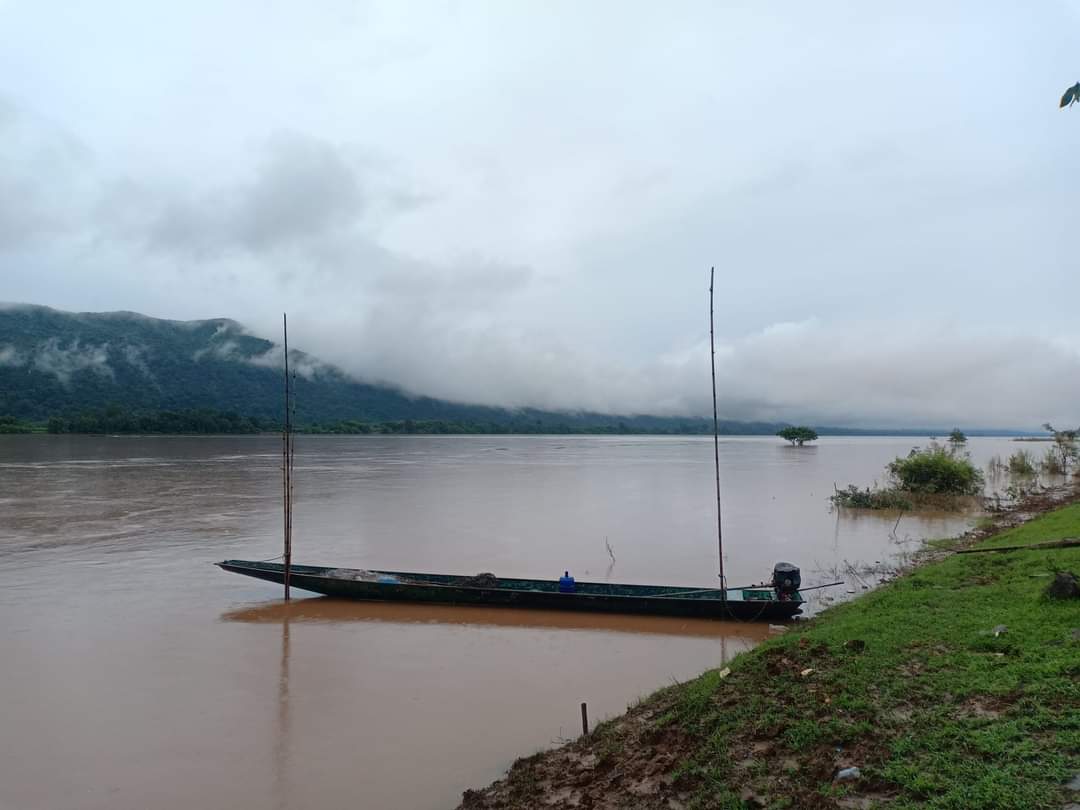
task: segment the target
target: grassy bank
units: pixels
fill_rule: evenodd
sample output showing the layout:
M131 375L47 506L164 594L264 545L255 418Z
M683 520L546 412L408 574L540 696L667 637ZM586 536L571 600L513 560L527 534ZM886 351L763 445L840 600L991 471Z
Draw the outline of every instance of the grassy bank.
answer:
M665 689L574 743L517 762L505 779L482 791L467 791L461 808L531 808L545 805L602 808L868 808L1061 808L1080 797L1063 785L1080 771L1080 600L1050 601L1042 595L1056 570L1080 571L1080 547L949 556L769 641L732 662L729 674L713 670L690 682ZM1026 545L1080 535L1080 504L1071 504L982 541L979 546ZM837 780L838 771L857 766L857 778Z

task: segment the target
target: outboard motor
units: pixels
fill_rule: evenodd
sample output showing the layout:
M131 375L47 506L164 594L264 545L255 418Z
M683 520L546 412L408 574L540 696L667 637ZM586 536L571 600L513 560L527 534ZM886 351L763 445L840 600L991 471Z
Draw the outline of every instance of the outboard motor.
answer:
M799 568L791 563L779 562L774 566L772 584L776 591L779 599L784 600L791 599L801 586L801 573Z

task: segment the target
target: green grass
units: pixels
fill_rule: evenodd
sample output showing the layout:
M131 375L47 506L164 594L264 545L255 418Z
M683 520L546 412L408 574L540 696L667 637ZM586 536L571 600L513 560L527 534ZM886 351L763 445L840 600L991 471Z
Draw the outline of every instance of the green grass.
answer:
M735 660L726 680L713 671L680 687L679 699L662 721L677 724L694 738L696 749L678 768L679 775L697 785L699 807L730 806L734 788L750 787L774 807L828 806L841 793L881 796L891 808L1061 808L1067 803L1062 783L1080 771L1080 643L1072 635L1080 625L1080 603L1049 601L1041 595L1054 571L1064 569L1080 572L1080 548L953 556L925 567L853 602L839 607ZM1073 504L988 539L983 546L1026 545L1080 535L1080 504ZM731 765L754 741L770 744L762 766L734 772ZM860 765L862 777L858 782L833 785L832 774L840 762ZM784 771L779 762L793 756L801 763L797 772ZM861 653L844 644L851 640L866 642ZM1009 629L996 638L991 631L1000 624Z

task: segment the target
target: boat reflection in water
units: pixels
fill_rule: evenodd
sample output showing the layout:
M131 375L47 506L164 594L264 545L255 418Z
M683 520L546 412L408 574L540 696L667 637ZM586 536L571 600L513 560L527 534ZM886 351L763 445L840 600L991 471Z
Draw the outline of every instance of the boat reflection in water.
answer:
M337 623L342 622L364 622L534 628L679 636L726 639L737 637L758 642L769 635L768 626L762 623L676 617L592 613L555 610L489 608L478 606L462 606L369 602L318 597L287 602L275 601L229 611L221 615L221 621L231 622L281 624L286 628L289 622Z
M275 736L273 751L274 765L274 786L273 795L279 810L287 810L291 805L291 793L289 789L289 754L291 739L290 729L291 723L289 703L290 616L284 616L281 620L281 653L279 667L278 690L277 732ZM287 606L292 603L283 603Z

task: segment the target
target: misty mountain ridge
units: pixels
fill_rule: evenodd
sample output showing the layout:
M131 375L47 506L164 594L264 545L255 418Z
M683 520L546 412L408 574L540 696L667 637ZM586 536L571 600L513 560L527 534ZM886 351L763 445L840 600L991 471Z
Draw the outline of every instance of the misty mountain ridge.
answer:
M175 410L208 408L276 421L282 417L282 345L250 334L240 323L226 318L186 321L159 319L133 312L73 313L36 305L0 305L0 413L33 420L117 405L130 410ZM551 412L528 408L515 410L441 400L409 393L392 386L360 381L300 350L289 349L290 368L296 372L296 420L302 424L340 421L441 420L472 423L568 425L579 428L626 422L634 431L675 430L700 433L707 425L703 419ZM772 423L724 422L725 432L772 432L780 426Z
M155 318L134 312L66 312L39 305L0 303L0 414L36 421L116 406L132 411L211 409L276 422L282 418L282 345L249 333L243 325L229 318L182 321ZM301 350L289 349L290 368L296 373L296 421L302 425L346 421L374 422L435 420L510 429L517 427L585 430L608 427L638 432L711 433L710 418L544 411L532 408L512 409L448 401L410 393L391 385L361 381ZM789 422L720 420L722 434L773 434ZM821 434L941 435L944 429L860 429L817 427ZM972 435L1019 434L1024 431L969 431Z
M0 412L31 419L117 404L132 410L210 408L269 419L282 418L281 345L250 334L240 323L226 318L186 321L158 319L132 312L72 313L34 305L6 305L0 308ZM478 417L477 409L406 394L390 387L360 382L299 350L290 349L290 366L296 373L297 420L458 418L467 414Z

